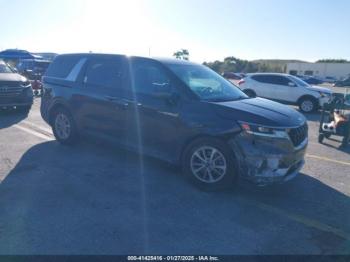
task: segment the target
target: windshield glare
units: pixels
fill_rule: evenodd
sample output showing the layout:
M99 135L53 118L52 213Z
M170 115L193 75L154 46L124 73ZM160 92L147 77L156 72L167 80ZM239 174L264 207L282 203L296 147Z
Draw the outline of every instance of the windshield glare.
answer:
M0 63L0 73L13 73L11 69L10 70L10 66L9 68L5 63Z
M226 80L216 73L210 69L204 66L198 65L180 65L172 64L168 66L171 71L175 73L182 81L186 83L189 88L202 100L207 101L230 101L235 100L244 99L248 98L239 88L235 86L230 82Z

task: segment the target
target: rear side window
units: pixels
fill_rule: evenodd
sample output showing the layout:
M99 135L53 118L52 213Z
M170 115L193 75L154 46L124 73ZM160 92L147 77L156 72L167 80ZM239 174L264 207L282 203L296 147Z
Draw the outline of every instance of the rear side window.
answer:
M66 79L74 67L79 61L82 58L79 56L58 56L54 61L49 67L45 76Z
M252 79L258 82L264 83L277 85L281 85L288 86L288 83L291 82L289 79L283 76L267 75L254 75L256 76L252 76Z
M117 88L121 88L122 84L122 80L124 73L123 58L107 58L105 59L94 59L89 62L86 71L85 83L90 86L108 88L112 89Z

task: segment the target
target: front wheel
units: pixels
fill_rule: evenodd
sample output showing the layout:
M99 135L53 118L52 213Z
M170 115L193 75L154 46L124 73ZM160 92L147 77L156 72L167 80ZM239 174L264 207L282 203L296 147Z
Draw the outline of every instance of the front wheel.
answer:
M77 130L72 116L69 111L63 108L58 108L54 113L52 121L52 127L53 133L57 141L61 143L61 144L68 145L74 144L77 140L78 134L77 135Z
M305 97L300 100L299 105L300 110L304 113L309 113L313 112L317 110L318 106L317 100L314 98L309 97Z
M185 173L192 182L201 189L208 191L213 191L226 188L232 186L238 176L234 154L227 144L219 140L211 138L206 138L202 139L198 139L189 146L185 153L183 160L183 168Z

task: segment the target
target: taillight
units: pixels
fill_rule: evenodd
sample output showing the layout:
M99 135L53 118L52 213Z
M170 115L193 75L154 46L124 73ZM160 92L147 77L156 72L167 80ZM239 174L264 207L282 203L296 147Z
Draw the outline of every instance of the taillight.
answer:
M245 83L245 80L243 79L239 81L238 84L239 85L241 85Z

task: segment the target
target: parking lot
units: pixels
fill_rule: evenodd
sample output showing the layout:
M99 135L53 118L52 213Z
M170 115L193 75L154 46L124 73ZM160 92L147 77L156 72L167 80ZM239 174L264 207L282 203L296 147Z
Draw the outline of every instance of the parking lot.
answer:
M50 128L42 121L39 110L41 98L37 98L28 116L16 112L3 111L0 115L0 254L204 254L350 254L350 147L339 149L340 141L326 140L324 145L317 143L319 113L307 115L309 126L309 144L305 166L297 178L281 186L258 188L242 181L230 191L209 193L200 191L189 184L178 169L156 160L138 155L98 142L83 142L73 147L60 146L54 139Z

